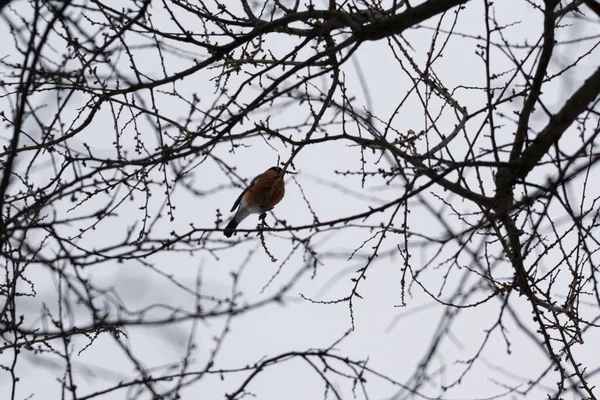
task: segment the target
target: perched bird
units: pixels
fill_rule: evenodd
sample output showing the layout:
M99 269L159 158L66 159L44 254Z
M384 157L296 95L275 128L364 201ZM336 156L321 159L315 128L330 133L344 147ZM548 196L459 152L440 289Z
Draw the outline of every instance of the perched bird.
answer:
M239 206L239 208L233 218L224 229L224 236L231 237L240 223L247 217L252 214L263 214L270 210L283 199L285 192L285 187L283 177L283 170L278 167L272 167L263 173L258 175L251 181L249 186L242 192L233 205L231 213Z

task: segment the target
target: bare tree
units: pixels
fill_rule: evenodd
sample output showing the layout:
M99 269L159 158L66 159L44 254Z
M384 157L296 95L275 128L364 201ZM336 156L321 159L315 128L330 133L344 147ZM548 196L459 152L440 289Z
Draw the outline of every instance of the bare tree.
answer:
M222 396L233 400L252 395L259 379L298 361L309 373L298 378L308 387L318 387L324 398L377 398L371 392L385 383L390 398L464 398L481 384L477 371L496 371L490 378L492 390L469 398L597 399L598 355L600 230L598 171L600 69L598 63L600 3L593 0L547 0L499 1L447 0L249 1L128 0L1 1L0 116L3 124L0 193L0 242L2 266L0 328L3 391L12 398L197 398L204 385L224 379ZM437 306L437 329L422 333L431 340L410 376L402 376L345 353L343 345L357 329L356 308L369 292L366 278L381 275L382 266L393 266L398 300L382 307L399 307L396 321L420 331L412 316ZM343 304L349 316L346 334L329 346L281 352L233 365L222 363L222 353L239 351L227 340L237 321L272 306L299 302L319 309ZM255 226L247 222L230 241L222 235L230 205L221 203L259 171L239 167L243 158L260 170L277 163L287 171L286 182L296 192L297 216L272 212ZM277 267L258 296L245 293L246 278L259 268L257 257L269 258ZM145 338L157 331L180 348L170 360L147 364L153 346ZM517 364L542 355L528 376L502 369L498 354L511 355ZM61 389L49 394L31 385L31 372L51 371ZM345 206L328 216L310 185L328 188L329 200ZM454 349L465 329L480 334L479 341L457 356ZM297 296L297 285L305 276L323 294ZM227 288L211 288L210 276L230 273ZM303 174L303 164L319 164L324 176ZM483 310L495 320L492 325L472 317L471 310ZM320 272L331 263L344 266L326 279ZM113 361L89 363L102 355ZM416 307L420 295L430 305ZM186 265L185 278L174 264ZM206 347L207 332L216 337Z

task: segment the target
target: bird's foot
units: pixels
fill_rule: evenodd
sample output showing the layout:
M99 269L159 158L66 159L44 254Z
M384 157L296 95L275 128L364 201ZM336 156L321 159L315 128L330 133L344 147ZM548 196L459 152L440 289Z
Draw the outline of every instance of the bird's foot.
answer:
M259 229L266 228L270 228L270 227L266 221L267 214L266 213L262 213L260 214L259 215Z

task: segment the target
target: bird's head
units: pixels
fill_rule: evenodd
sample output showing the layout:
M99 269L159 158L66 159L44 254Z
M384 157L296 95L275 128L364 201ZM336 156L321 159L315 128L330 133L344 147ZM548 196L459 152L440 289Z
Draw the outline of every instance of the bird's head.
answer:
M279 167L275 166L270 168L269 167L268 171L272 171L279 175L283 174L283 169Z

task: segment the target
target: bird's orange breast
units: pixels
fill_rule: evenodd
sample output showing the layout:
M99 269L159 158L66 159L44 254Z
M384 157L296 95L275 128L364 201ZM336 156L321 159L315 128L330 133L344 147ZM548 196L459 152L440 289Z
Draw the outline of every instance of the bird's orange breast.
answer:
M266 210L270 210L282 200L285 194L285 186L283 177L278 175L275 171L266 171L263 175L253 186L248 189L247 196L247 201L254 204L258 204Z

